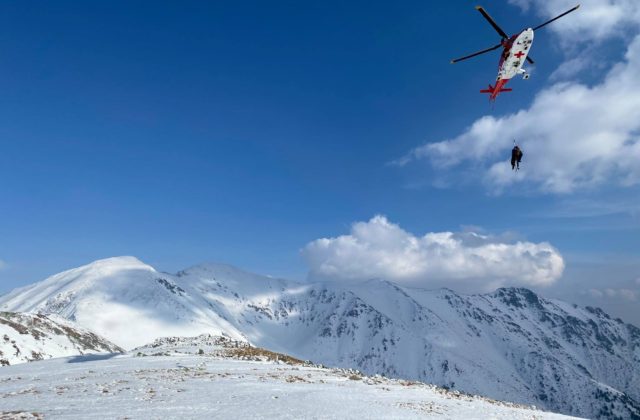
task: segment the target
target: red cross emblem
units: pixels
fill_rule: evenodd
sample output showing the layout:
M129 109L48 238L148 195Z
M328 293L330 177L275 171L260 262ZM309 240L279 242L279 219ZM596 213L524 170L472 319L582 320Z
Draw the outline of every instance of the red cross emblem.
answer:
M521 51L516 54L513 55L518 58L522 58L525 54Z

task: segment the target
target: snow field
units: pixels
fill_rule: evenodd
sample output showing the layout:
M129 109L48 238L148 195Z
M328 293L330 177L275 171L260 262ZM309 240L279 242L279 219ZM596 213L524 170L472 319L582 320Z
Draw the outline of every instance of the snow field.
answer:
M570 417L537 411L508 404L449 392L417 382L363 376L353 371L291 365L280 363L226 359L214 357L179 354L175 356L137 357L130 355L77 356L7 367L0 371L0 412L31 413L50 419L126 418L130 419L217 418L267 418L290 419L312 418L407 419L428 417L458 419L566 419Z

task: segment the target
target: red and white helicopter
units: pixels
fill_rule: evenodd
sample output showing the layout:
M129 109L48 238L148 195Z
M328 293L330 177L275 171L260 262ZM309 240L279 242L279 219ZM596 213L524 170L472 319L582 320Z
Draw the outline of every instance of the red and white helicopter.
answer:
M476 5L476 8L499 34L502 38L499 44L486 49L451 61L452 64L495 50L502 47L503 49L499 64L499 70L495 86L489 85L488 89L484 89L479 92L490 94L490 100L495 100L499 93L511 91L512 89L504 87L510 79L519 74L522 74L524 79L528 79L529 75L523 67L525 60L534 65L534 61L528 56L533 40L535 31L576 10L581 6L578 5L573 8L559 15L552 19L533 28L524 29L519 33L509 37L497 24L482 7Z

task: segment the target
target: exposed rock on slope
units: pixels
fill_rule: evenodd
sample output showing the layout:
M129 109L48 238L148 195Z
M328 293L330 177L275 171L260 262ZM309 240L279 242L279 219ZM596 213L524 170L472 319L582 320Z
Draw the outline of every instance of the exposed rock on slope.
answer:
M74 325L63 318L53 315L49 317L39 314L0 312L0 365L4 366L20 363L59 357L100 352L116 353L125 351L122 348L91 332Z

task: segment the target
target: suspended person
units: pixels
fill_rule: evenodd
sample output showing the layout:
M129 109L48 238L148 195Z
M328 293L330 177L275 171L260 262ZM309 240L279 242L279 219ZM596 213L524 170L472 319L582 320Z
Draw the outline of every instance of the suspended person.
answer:
M519 170L519 166L522 158L523 157L523 153L519 147L518 145L515 145L512 150L511 161L512 170Z

